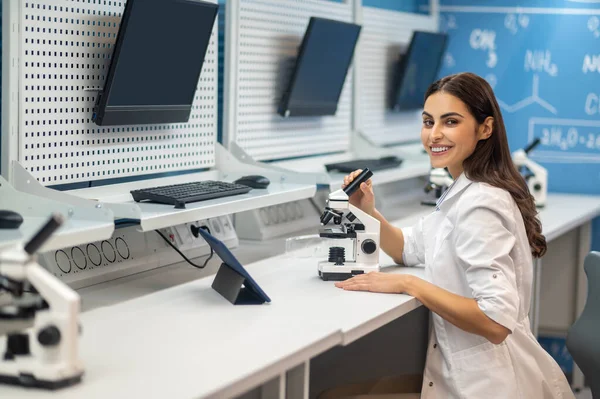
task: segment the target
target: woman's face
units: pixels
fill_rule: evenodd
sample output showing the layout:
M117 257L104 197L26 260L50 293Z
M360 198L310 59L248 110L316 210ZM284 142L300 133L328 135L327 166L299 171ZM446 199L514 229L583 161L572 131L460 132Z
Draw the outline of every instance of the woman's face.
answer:
M437 92L427 98L422 116L423 121L421 135L422 142L431 159L432 168L447 168L455 180L463 171L463 161L472 154L479 140L488 138L491 134L493 129L493 118L488 117L483 124L479 125L464 103L456 97L442 92Z

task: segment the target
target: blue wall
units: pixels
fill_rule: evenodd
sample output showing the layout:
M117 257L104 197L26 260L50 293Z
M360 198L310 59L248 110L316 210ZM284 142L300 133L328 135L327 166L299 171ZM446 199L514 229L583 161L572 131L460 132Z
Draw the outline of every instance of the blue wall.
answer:
M564 0L441 0L441 29L451 34L449 45L440 76L463 71L470 71L486 78L493 86L502 109L508 131L511 150L523 147L533 137L542 137L542 144L531 155L549 170L549 191L594 194L600 194L600 112L598 99L600 95L600 1L581 2ZM593 249L600 250L600 222L595 220ZM515 7L537 7L526 12Z
M558 8L575 8L584 9L597 8L598 0L440 0L440 4L443 6L458 6L481 7L535 7Z
M381 8L390 10L408 12L426 14L428 13L426 7L429 3L429 0L363 0L362 2L363 6Z

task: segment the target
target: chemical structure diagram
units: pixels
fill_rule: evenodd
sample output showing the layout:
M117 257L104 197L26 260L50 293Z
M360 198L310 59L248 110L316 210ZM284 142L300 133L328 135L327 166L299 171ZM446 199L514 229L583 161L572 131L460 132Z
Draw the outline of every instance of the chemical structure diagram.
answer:
M516 112L528 106L533 104L537 104L541 106L553 114L557 114L557 109L546 101L539 97L539 77L536 73L533 76L532 95L511 105L509 105L499 99L498 100L499 105L507 112L512 113Z
M494 30L486 29L481 29L477 28L472 31L469 40L470 47L475 50L487 51L488 57L486 61L486 65L490 68L495 68L498 62L498 57L496 51L496 33Z
M444 57L444 62L445 66L451 68L455 66L456 64L456 62L452 54L450 53L446 53Z
M440 18L440 24L442 31L446 32L450 30L454 30L458 28L456 21L456 17L454 15L450 14L448 15L441 15Z
M595 38L599 38L600 36L600 19L596 16L592 16L588 21L587 26L589 30L594 36Z
M529 16L522 14L517 15L510 13L505 16L504 24L505 28L511 32L514 36L518 32L520 28L526 29L529 24Z
M496 88L495 87L497 83L497 78L495 74L491 73L485 76L485 80L489 83L492 88Z

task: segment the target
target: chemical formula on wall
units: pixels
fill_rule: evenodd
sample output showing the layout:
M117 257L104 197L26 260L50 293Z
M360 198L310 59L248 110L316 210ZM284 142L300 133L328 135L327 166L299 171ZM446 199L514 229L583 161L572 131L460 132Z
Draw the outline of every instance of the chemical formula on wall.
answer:
M440 76L469 70L485 78L494 90L505 120L511 151L524 147L532 140L539 137L542 144L530 155L549 170L549 190L588 193L598 193L598 183L592 184L583 175L600 175L600 86L600 4L575 5L567 1L540 2L511 0L498 5L467 0L441 1L440 28L451 35ZM556 8L541 8L552 3ZM579 180L572 176L583 176Z

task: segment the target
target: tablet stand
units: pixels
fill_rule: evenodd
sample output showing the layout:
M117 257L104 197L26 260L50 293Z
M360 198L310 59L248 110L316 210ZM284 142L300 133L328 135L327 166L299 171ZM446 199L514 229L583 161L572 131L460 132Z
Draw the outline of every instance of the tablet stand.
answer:
M222 263L218 271L212 284L212 288L215 290L230 302L235 305L263 304L266 301L258 295L252 290L245 286L246 278L231 267L227 263Z

